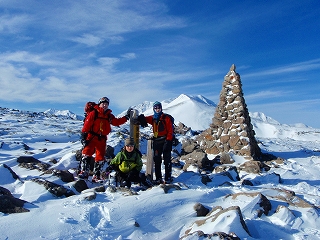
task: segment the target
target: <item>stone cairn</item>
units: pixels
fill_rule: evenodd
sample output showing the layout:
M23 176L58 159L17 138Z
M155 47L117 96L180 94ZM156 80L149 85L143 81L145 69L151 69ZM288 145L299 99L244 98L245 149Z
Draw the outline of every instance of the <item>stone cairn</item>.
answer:
M234 63L225 77L220 94L220 101L216 108L214 116L210 128L203 132L204 141L201 147L208 154L213 154L217 155L223 153L233 152L238 155L244 156L247 160L259 160L261 156L261 151L254 136L255 135L243 94L240 76L236 71Z

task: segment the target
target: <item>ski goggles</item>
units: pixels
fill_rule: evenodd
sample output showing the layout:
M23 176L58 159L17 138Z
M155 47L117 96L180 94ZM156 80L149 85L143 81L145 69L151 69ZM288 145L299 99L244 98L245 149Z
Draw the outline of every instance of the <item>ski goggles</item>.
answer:
M104 102L109 104L109 98L105 97L103 97L99 99L99 104L104 103Z

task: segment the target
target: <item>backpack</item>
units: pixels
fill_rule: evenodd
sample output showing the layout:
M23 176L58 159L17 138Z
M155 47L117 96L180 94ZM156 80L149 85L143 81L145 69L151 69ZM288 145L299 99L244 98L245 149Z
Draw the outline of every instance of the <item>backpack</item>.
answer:
M166 117L169 117L172 123L173 135L172 144L173 146L177 146L179 143L179 142L175 135L175 126L176 126L174 122L174 117L172 115L164 113L165 118Z
M90 102L90 101L86 103L84 108L85 114L84 112L85 117L92 111L96 109L94 108L97 104L94 102Z
M90 112L95 111L95 120L98 116L98 112L95 108L96 105L98 105L94 102L89 101L89 102L86 103L84 109L84 117L83 122L85 122L86 118Z
M95 120L99 118L102 119L107 119L110 123L112 119L112 118L109 113L107 117L98 117L99 115L98 110L94 107L98 105L98 104L94 102L89 101L85 104L84 111L84 117L83 122L85 122L86 118L89 114L90 112L94 111L95 113L94 121ZM112 113L111 115L113 116Z

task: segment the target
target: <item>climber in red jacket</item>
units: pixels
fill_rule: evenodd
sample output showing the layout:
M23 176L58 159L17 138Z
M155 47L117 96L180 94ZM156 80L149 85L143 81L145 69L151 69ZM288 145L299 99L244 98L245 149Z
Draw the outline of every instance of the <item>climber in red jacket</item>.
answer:
M99 181L100 177L101 169L104 163L106 150L106 146L107 136L111 131L111 125L118 126L123 124L130 118L130 114L131 108L129 108L126 115L120 118L116 118L112 113L112 110L109 109L109 99L106 97L102 97L94 108L86 117L82 130L81 137L81 141L84 146L82 153L82 157L80 165L80 169L79 178L88 178L89 174L90 159L94 153L96 154L95 159L92 181Z
M147 123L152 125L153 133L153 150L154 156L153 156L155 171L155 176L156 178L155 183L158 184L163 183L162 175L161 171L162 155L165 167L165 176L164 183L172 183L172 169L171 154L173 142L174 134L173 124L172 120L169 114L162 113L162 104L157 101L153 104L153 110L154 114L149 116L144 116L142 113L139 117L140 125L143 127L147 126Z

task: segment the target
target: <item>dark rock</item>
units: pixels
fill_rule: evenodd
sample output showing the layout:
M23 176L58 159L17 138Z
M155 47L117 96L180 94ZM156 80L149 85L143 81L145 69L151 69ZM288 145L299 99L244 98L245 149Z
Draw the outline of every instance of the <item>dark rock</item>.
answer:
M34 158L35 157L29 156L20 156L19 158L18 156L17 162L20 163L40 163L40 162L39 160Z
M169 190L173 189L177 190L181 190L181 187L175 184L164 184L160 185L161 189L162 187L164 191L164 193L168 193L169 191Z
M206 168L211 166L211 162L208 158L206 153L205 153L201 150L196 150L189 154L182 156L181 155L181 160L184 160L185 162L184 168L182 169L186 171L189 166L192 165L198 166L201 169L206 169Z
M210 177L206 175L202 175L201 178L201 182L205 185L207 185L208 182L212 182L211 178Z
M55 159L51 159L49 162L53 164L57 164L59 162Z
M13 196L9 190L5 188L0 186L0 195L5 195L6 196L13 197Z
M77 191L80 193L84 190L89 188L88 187L85 180L79 179L81 180L76 181L73 185L73 186L76 190Z
M223 166L219 166L215 167L214 171L217 173L225 173L225 176L228 176L231 180L235 181L239 181L240 179L238 171L236 167L234 166L229 166L221 165Z
M260 194L260 199L261 199L259 204L260 206L261 208L262 206L263 212L266 215L268 215L269 211L271 210L272 206L269 200L262 194ZM258 213L258 215L260 218L261 216L260 214L260 217Z
M108 145L106 147L106 151L105 155L107 159L111 159L115 157L114 150L114 148L112 146Z
M191 153L198 148L198 144L191 139L188 139L182 142L182 155L183 155Z
M30 150L30 147L24 143L23 144L24 150Z
M97 192L105 192L106 191L106 187L103 185L99 186L98 186L93 189Z
M3 164L3 167L8 169L14 179L19 179L19 177L10 167L5 164Z
M224 152L225 153L221 153L220 158L220 163L223 164L230 164L234 163L234 161L230 156L229 154Z
M261 171L261 169L263 165L261 162L257 161L246 161L246 162L239 166L239 169L248 173L250 173L259 174Z
M7 195L0 195L0 212L8 214L15 213L29 212L29 210L24 208L23 207L25 203L27 203L26 201Z
M250 186L254 186L254 185L250 180L246 179L244 179L241 184L244 185Z
M62 181L67 183L69 182L73 182L74 180L74 178L73 174L66 170L54 170L53 173L53 175L58 176Z
M51 166L50 164L44 163L35 158L31 156L20 156L19 158L18 156L17 162L19 163L19 167L27 168L28 169L32 170L36 169L42 172L46 172Z
M140 225L136 220L134 223L135 228L136 227L140 227Z
M48 180L38 179L32 179L32 181L44 186L48 191L57 197L61 197L63 196L68 197L74 195L76 194L72 191L73 190L67 189L65 187L55 183L47 181Z
M205 207L200 203L196 203L194 206L194 210L196 211L197 215L197 217L206 216L209 212L210 210Z
M85 196L83 198L86 200L91 201L95 199L96 199L96 192L92 189L85 189L87 190L83 190L81 193L81 195Z

